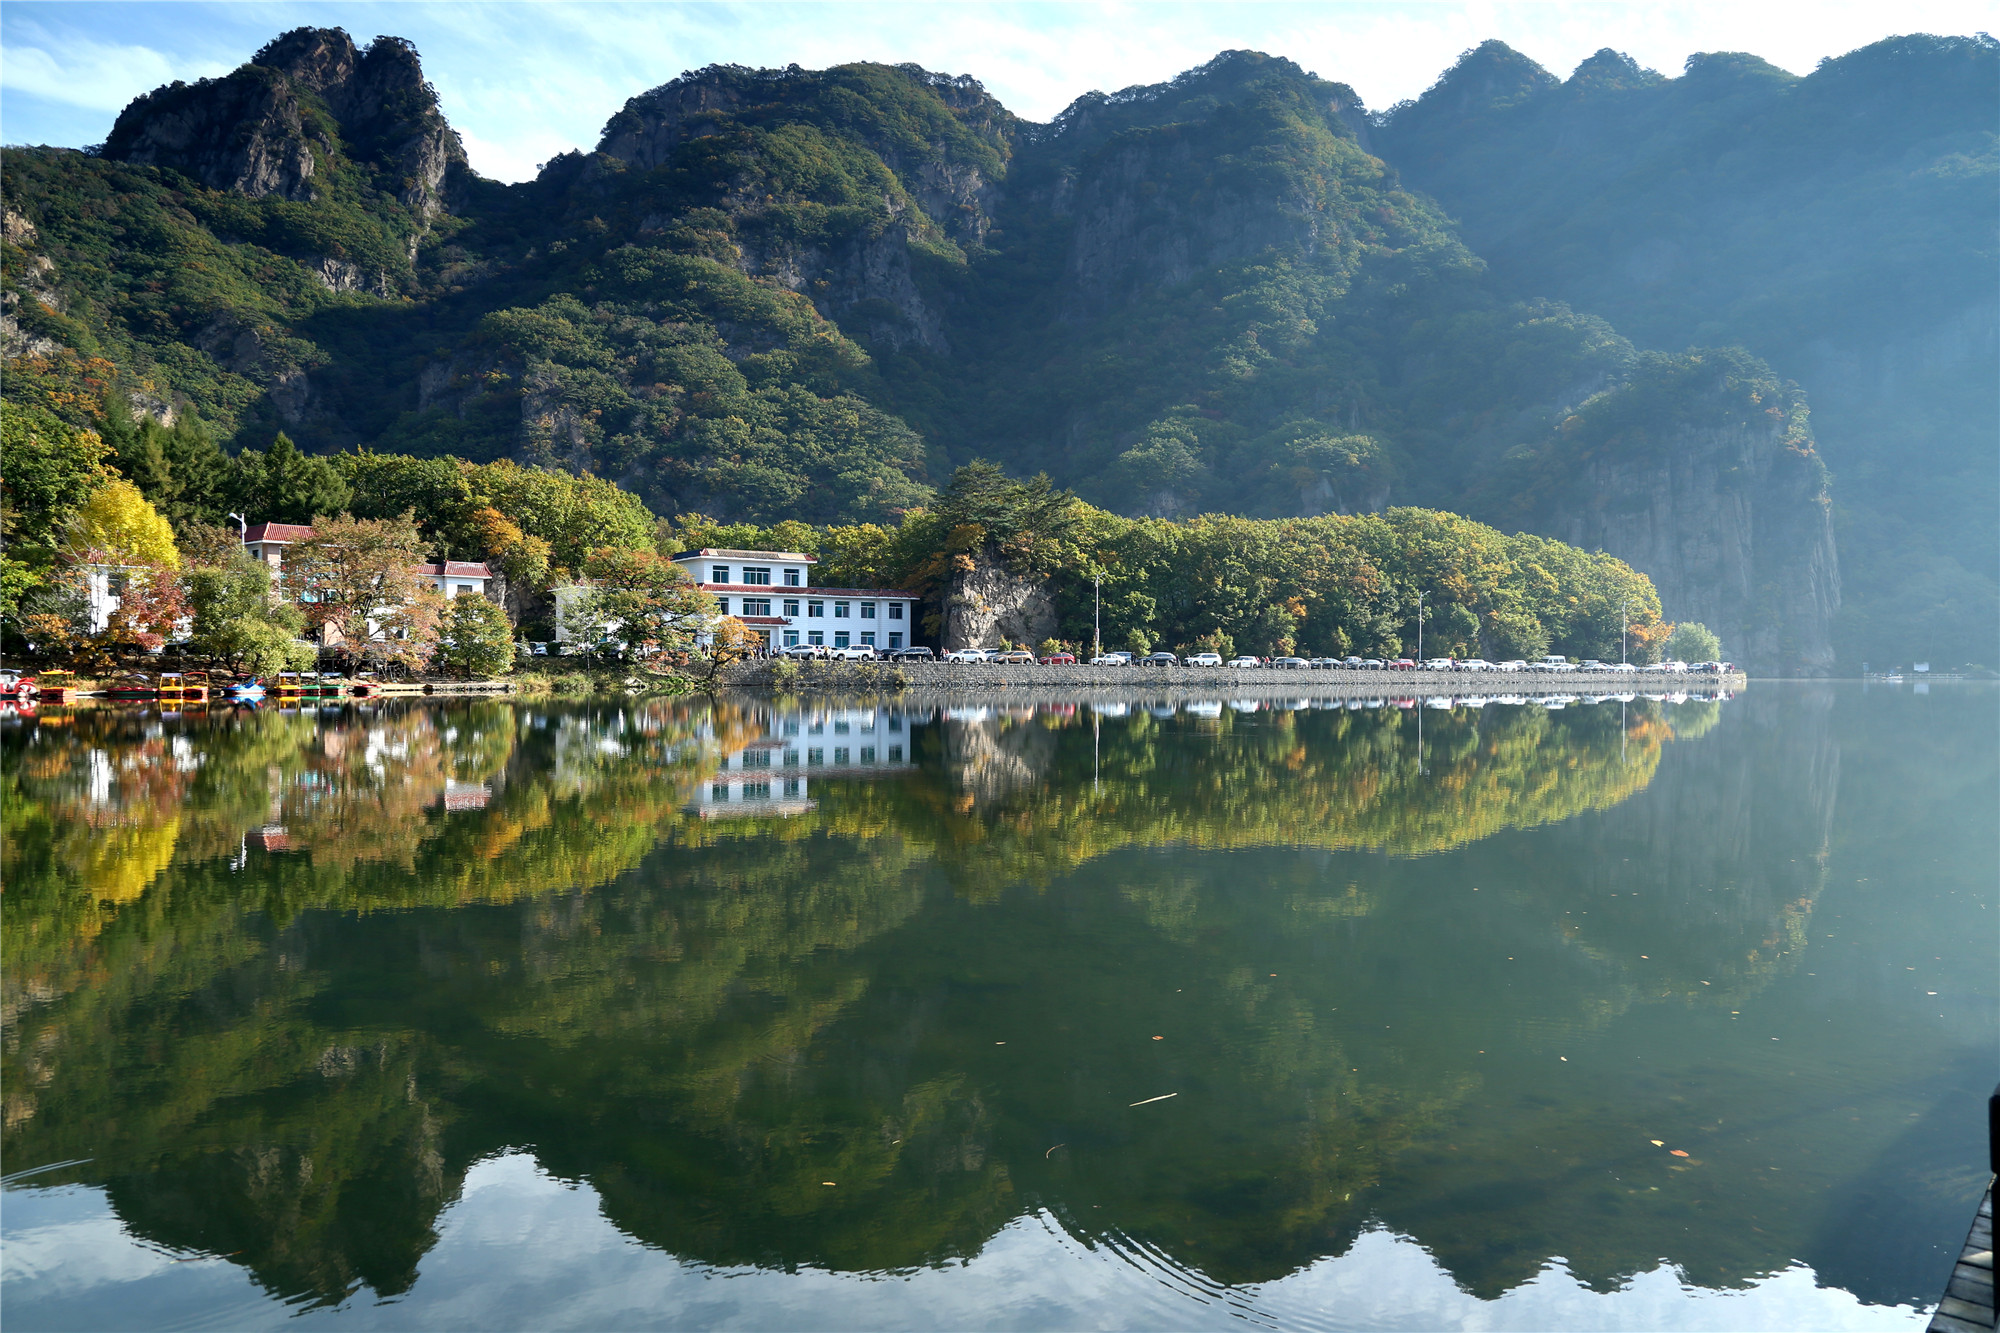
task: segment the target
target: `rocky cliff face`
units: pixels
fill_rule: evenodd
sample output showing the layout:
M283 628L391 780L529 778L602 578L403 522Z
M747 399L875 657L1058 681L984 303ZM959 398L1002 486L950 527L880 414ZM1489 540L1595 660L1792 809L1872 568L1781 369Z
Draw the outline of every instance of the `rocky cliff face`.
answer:
M976 560L968 560L953 576L947 597L943 643L946 651L961 648L998 649L1004 641L1033 648L1054 635L1058 622L1054 604L1043 581L1009 572L990 552Z
M1720 635L1727 657L1757 674L1825 675L1833 666L1832 625L1841 594L1825 468L1790 421L1758 412L1731 420L1685 421L1612 446L1587 446L1567 455L1568 479L1533 516L1534 529L1568 542L1614 554L1653 579L1668 620L1698 620Z
M103 150L109 159L173 169L212 189L305 202L318 198L337 159L345 156L367 169L426 226L444 208L448 174L466 166L462 144L442 115L412 46L398 38L380 37L362 52L341 29L299 29L281 36L231 75L190 85L178 82L136 99L119 116Z

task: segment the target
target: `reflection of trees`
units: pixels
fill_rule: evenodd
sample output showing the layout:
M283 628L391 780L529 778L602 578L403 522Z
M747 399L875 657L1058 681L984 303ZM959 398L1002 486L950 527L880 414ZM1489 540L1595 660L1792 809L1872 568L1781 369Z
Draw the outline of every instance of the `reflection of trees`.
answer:
M127 1222L161 1242L232 1252L274 1290L336 1300L360 1281L387 1295L405 1288L465 1165L500 1146L529 1143L553 1172L591 1180L616 1223L638 1238L699 1260L894 1270L972 1253L1031 1201L1047 1202L1082 1236L1136 1236L1225 1281L1270 1278L1344 1245L1394 1190L1427 1241L1423 1170L1439 1135L1480 1146L1460 1124L1496 1083L1461 1047L1591 1030L1659 988L1619 929L1640 929L1665 974L1720 982L1793 885L1776 881L1723 930L1670 906L1621 928L1611 884L1643 914L1651 881L1592 879L1609 839L1670 848L1759 778L1707 771L1639 814L1619 803L1651 781L1680 716L1664 709L1428 713L1419 772L1413 717L1382 709L1105 724L1042 714L949 726L924 742L978 762L877 781L815 779L816 809L801 817L702 822L682 810L709 757L762 733L752 709L532 710L477 703L461 709L388 711L312 728L269 713L189 742L200 761L92 808L92 770L71 756L17 746L5 778L31 837L9 838L7 1092L9 1156L19 1163L95 1158L65 1178L105 1181ZM61 829L99 806L137 830L177 821L165 866L112 880ZM1463 1221L1453 1269L1478 1282L1550 1253L1502 1234L1533 1229L1520 1211ZM1649 1220L1594 1233L1607 1272L1671 1251ZM1505 830L1606 811L1557 835L1600 840L1554 862ZM1448 860L1478 845L1480 910L1437 907ZM1799 845L1813 795L1781 833L1724 827L1729 846ZM87 736L112 758L174 753L173 736ZM1512 988L1500 940L1565 998ZM295 852L245 850L244 829L284 826ZM1823 737L1784 759L1831 779ZM484 804L449 809L447 792L477 788ZM1162 847L1233 851L1230 857L1159 856ZM1175 1101L1136 1112L1128 1103L1167 1090Z

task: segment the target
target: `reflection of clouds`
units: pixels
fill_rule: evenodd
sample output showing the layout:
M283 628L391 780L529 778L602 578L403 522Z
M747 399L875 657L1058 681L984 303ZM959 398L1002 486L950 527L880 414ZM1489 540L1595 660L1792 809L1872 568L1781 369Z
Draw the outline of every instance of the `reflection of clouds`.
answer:
M4 1253L10 1319L25 1326L127 1326L141 1308L157 1322L275 1328L330 1321L357 1328L675 1327L1210 1327L1245 1316L1282 1327L1397 1329L1921 1329L1925 1316L1909 1307L1867 1306L1845 1291L1818 1286L1811 1270L1799 1264L1734 1291L1686 1287L1672 1268L1656 1268L1612 1292L1591 1292L1556 1264L1494 1301L1466 1293L1417 1243L1383 1230L1366 1233L1345 1253L1273 1282L1221 1291L1138 1250L1085 1249L1045 1213L1015 1220L965 1264L888 1276L702 1267L636 1243L604 1219L594 1189L554 1179L524 1152L479 1162L467 1174L460 1199L445 1212L415 1288L394 1301L293 1312L259 1297L242 1271L216 1261L181 1264L124 1233L95 1188L11 1193Z

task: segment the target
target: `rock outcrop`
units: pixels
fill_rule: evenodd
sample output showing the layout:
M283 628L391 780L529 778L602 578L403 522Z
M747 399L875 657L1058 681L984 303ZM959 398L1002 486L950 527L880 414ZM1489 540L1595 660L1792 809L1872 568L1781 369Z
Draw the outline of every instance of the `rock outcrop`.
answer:
M967 558L950 583L946 602L943 641L946 651L961 648L997 649L1005 642L1032 647L1053 636L1058 625L1054 604L1041 580L1009 571L990 551L976 560Z
M189 85L179 81L136 99L120 114L102 151L107 158L174 170L212 189L305 202L319 197L339 156L371 170L379 185L410 209L423 229L445 208L449 173L466 167L462 144L439 110L434 90L425 82L415 48L401 39L380 36L363 52L341 29L297 29L260 50L250 63L226 76Z

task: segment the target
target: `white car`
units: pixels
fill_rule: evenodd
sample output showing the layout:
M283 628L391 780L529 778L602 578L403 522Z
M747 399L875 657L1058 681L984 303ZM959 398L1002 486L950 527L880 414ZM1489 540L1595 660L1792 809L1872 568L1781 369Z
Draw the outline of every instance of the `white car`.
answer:
M1228 661L1227 666L1234 668L1256 668L1262 665L1257 658L1250 656L1239 656Z
M1474 672L1481 672L1496 669L1493 664L1483 659L1467 659L1457 663L1455 670Z
M1498 664L1496 669L1505 672L1515 672L1526 670L1528 665L1524 660L1510 660Z
M1191 654L1184 659L1184 665L1192 667L1219 667L1224 663L1220 654L1213 652L1200 652Z
M1422 670L1447 671L1454 669L1455 660L1451 658L1437 658L1423 661L1419 665Z
M987 661L987 653L983 650L970 648L949 651L943 654L941 661L949 663L981 663Z
M1102 654L1092 659L1090 664L1094 666L1128 666L1132 664L1132 653L1124 651L1116 651Z

